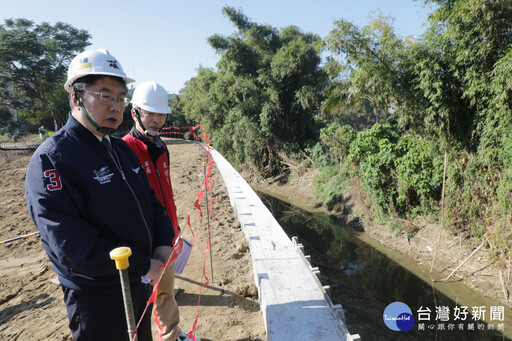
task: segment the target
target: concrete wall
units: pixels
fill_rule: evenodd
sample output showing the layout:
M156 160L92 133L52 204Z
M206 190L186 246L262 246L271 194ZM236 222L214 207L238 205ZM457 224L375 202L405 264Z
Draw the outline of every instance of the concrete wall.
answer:
M258 196L234 168L216 151L212 149L211 154L222 176L228 191L230 199L249 245L253 262L255 282L258 288L260 306L263 316L267 333L267 340L272 341L292 340L296 341L307 340L360 340L358 335L351 335L346 328L342 305L333 305L327 293L328 287L321 286L319 269L311 267L301 245L289 238Z

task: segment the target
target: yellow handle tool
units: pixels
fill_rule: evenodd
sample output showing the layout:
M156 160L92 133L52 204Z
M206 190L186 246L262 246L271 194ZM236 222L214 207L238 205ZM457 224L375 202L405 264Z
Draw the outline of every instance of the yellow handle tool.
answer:
M130 247L119 247L110 251L110 258L115 260L116 268L119 270L125 310L126 318L130 340L137 341L136 328L131 295L130 284L128 274L129 261L127 260L132 253Z

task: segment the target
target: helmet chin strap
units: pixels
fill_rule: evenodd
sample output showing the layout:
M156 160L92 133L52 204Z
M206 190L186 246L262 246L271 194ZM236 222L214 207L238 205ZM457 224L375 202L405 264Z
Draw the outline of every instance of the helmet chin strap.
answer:
M96 128L96 130L102 134L106 135L110 135L116 132L117 130L116 128L112 128L108 127L100 126L96 123L88 113L84 106L82 102L76 95L75 89L73 87L71 90L74 97L77 100L82 112L87 120Z
M140 114L138 110L139 109L133 108L133 111L137 119L137 121L140 126L146 135L150 136L154 138L157 145L158 146L159 142L161 145L161 140L159 136L160 135L160 131L162 131L163 127L165 124L156 132L151 131L145 128L145 127L140 118Z
M153 132L146 129L145 129L144 133L147 135L152 137L154 142L159 149L162 145L162 141L159 135L160 135L161 128L158 132ZM143 125L142 128L144 129Z
M151 131L146 129L142 126L143 129L145 129L144 132L145 134L150 136L152 137L156 137L160 135L160 131L156 132Z

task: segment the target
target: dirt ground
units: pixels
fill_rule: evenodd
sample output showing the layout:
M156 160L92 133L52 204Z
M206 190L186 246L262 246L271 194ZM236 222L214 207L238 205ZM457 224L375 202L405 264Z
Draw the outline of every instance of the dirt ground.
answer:
M205 196L202 201L203 218L201 223L199 212L195 210L193 204L204 180L203 151L199 144L182 140L167 140L171 156L171 176L180 225L184 232L183 236L192 242L192 234L186 225L187 215L192 212L191 223L195 237L195 244L185 270L175 281L180 290L177 296L181 318L180 327L187 332L193 326L197 310L199 314L194 335L206 341L211 340L257 340L262 341L266 339L262 314L259 307L252 269L252 263L246 240L231 206L221 177L216 167L211 171L215 183L209 196L213 195L213 217L210 221L210 234L213 264L213 277L209 254L204 255L208 233ZM0 340L72 340L68 327L68 323L60 287L50 282L55 276L38 237L29 237L0 245ZM37 231L29 216L24 198L24 182L31 151L2 151L0 153L0 180L2 203L0 207L0 241ZM202 289L203 267L211 283ZM154 337L156 341L156 327ZM198 309L199 294L200 304Z

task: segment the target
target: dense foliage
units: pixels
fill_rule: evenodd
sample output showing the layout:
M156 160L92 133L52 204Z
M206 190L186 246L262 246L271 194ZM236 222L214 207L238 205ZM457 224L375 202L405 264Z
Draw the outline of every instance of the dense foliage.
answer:
M358 177L368 195L376 217L414 218L417 214L438 214L443 182L444 153L448 155L445 192L446 216L452 231L490 240L497 252L508 251L512 245L510 228L512 179L511 105L512 37L512 8L509 1L463 0L424 1L435 5L436 9L430 16L428 31L421 37L398 38L392 31L390 18L378 17L367 26L360 28L342 20L335 21L335 27L326 39L326 48L333 53L328 70L332 81L326 89L327 98L322 107L325 118L333 119L332 108L350 110L370 100L377 122L387 122L359 132L350 145L347 161L339 168L346 178ZM331 154L347 154L347 141L322 140L324 148ZM332 162L339 162L335 157Z
M210 133L213 144L234 163L253 167L264 176L271 176L279 174L284 171L281 153L296 150L311 136L314 121L313 117L320 105L322 91L327 76L320 66L320 57L315 47L322 41L318 36L300 31L297 27L291 26L278 30L267 25L260 25L252 22L240 11L226 6L222 11L237 28L237 32L228 37L214 35L209 38L209 44L221 55L216 70L200 68L197 76L190 80L180 94L181 108L172 107L174 111L181 109L188 119L203 123Z

